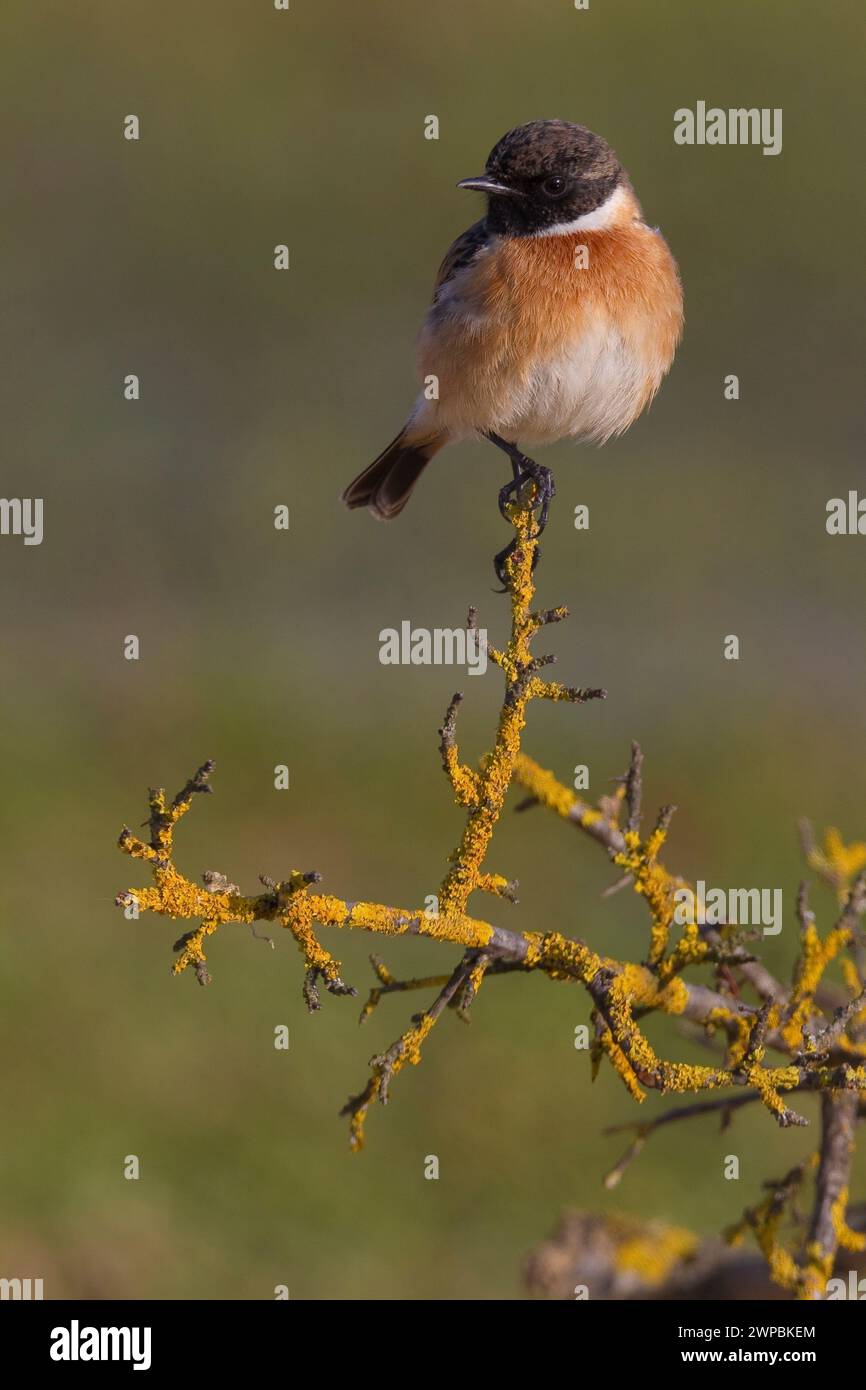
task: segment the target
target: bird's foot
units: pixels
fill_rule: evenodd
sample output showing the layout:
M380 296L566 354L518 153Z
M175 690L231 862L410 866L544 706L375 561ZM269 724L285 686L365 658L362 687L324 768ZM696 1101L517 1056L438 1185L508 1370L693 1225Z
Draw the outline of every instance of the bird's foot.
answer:
M549 516L550 504L556 492L554 478L551 470L526 456L517 447L491 431L488 438L507 454L512 464L513 478L500 489L498 497L499 510L505 519L509 519L508 508L519 497L525 485L531 481L534 488L533 508L536 512L536 531L533 539L537 540L545 529ZM513 541L494 558L494 567L500 583L506 584L504 569L506 560L514 553L517 541ZM534 570L538 557L537 548L532 564Z

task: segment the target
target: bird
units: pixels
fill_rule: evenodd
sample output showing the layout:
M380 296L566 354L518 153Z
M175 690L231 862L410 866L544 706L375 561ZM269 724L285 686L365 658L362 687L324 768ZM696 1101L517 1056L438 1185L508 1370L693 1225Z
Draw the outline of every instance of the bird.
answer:
M380 520L400 515L427 464L444 447L466 439L487 439L509 457L513 477L498 493L501 513L530 479L534 484L538 535L545 527L555 487L552 471L526 455L520 446L546 445L564 439L601 444L624 432L650 403L671 366L683 330L683 294L677 264L661 231L647 224L627 172L606 140L581 124L559 120L534 120L508 131L491 150L481 175L460 180L456 187L486 196L486 214L455 239L441 264L417 345L417 367L423 386L401 431L347 487L341 497L348 508L366 507ZM494 561L501 583L514 541Z

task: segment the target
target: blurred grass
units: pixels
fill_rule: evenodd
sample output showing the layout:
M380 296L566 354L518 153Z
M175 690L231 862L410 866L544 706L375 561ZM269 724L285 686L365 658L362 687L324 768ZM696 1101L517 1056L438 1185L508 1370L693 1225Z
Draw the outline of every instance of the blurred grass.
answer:
M549 5L295 2L287 16L250 3L30 5L11 0L1 19L0 149L4 158L5 494L46 497L44 546L0 545L4 851L0 1105L0 1273L44 1276L48 1296L270 1297L275 1283L312 1298L519 1296L521 1259L566 1205L622 1208L711 1231L732 1217L811 1143L748 1113L723 1137L709 1123L659 1134L614 1195L599 1185L622 1142L600 1132L636 1112L609 1071L593 1086L571 1040L588 1013L583 995L539 980L501 979L484 989L468 1031L448 1018L370 1127L368 1151L353 1159L336 1109L363 1081L368 1056L399 1033L415 1003L389 999L359 1036L354 1003L331 999L309 1020L300 999L300 958L282 938L273 952L238 929L213 942L211 988L169 979L171 924L123 921L112 897L141 877L112 847L121 823L143 818L148 784L179 785L205 756L217 757L216 796L195 806L177 840L189 873L217 867L248 887L257 873L316 867L338 893L409 903L434 890L460 826L438 766L435 731L456 682L449 671L381 668L376 637L384 625L454 626L472 601L499 632L505 615L491 588L490 558L504 540L493 497L503 471L489 449L466 444L440 458L398 526L383 528L336 505L339 489L392 435L413 394L412 341L440 255L479 209L454 190L507 127L543 114L580 120L610 137L681 262L688 334L652 415L603 451L551 449L560 492L539 575L541 602L569 602L575 616L552 637L564 680L609 687L605 706L535 711L525 747L563 778L587 761L595 795L623 768L633 736L646 748L648 802L678 802L669 861L712 884L784 886L788 918L767 959L787 971L795 954L796 816L863 835L862 558L856 541L825 536L824 504L859 478L863 185L852 174L861 106L862 8L784 3ZM521 907L496 919L530 929L554 926L623 955L643 952L645 919L632 898L598 901L610 869L568 829L539 814L505 818L490 862L521 879ZM676 148L672 111L698 100L784 108L784 151ZM348 937L333 944L362 994L375 948L396 972L447 969L452 952ZM494 674L466 684L462 737L468 752L486 747L500 692ZM128 370L142 375L142 401L125 404L119 386ZM133 110L143 119L139 145L120 139L121 118ZM277 241L291 245L292 271L276 276L270 254ZM654 1039L673 1056L693 1054L665 1024ZM720 383L731 370L741 375L741 401L724 402ZM741 662L721 661L725 633L741 635ZM741 1182L722 1181L722 1157L741 1154ZM270 526L275 503L292 507L288 536ZM141 636L141 662L122 661L122 636ZM141 1156L141 1181L122 1180L124 1154ZM292 769L288 795L271 787L276 762ZM576 502L590 504L590 531L571 528ZM423 117L439 114L441 140L422 140ZM288 1054L271 1046L277 1022L292 1029ZM440 1182L423 1180L425 1154L440 1156Z

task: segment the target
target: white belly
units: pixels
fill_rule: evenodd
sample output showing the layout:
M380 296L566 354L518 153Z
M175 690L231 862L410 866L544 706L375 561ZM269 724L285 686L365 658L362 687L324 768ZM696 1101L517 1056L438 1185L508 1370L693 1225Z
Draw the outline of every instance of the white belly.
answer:
M516 380L503 392L499 405L502 415L496 431L527 444L544 444L568 437L600 443L628 428L647 398L649 384L646 358L613 327L609 320L602 320L583 332L559 356L537 362L525 379Z

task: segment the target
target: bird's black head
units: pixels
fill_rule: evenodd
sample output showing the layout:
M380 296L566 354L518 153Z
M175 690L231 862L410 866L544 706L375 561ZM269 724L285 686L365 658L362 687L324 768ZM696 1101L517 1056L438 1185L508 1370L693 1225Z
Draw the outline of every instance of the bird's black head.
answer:
M527 235L552 230L599 208L625 178L615 153L603 139L583 126L560 120L538 120L511 130L498 142L489 155L483 176L464 180L457 186L488 193L488 225L491 230L500 234Z

